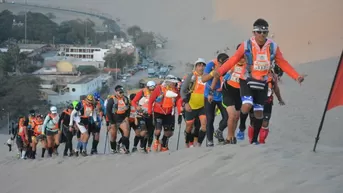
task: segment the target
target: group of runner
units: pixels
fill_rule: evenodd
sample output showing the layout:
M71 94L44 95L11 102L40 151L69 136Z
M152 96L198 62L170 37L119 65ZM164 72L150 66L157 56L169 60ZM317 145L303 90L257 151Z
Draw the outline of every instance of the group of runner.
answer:
M284 72L299 83L304 82L304 76L298 74L284 58L278 46L273 40L268 38L269 24L263 19L257 19L253 25L253 36L237 46L236 52L231 58L225 53L220 53L214 60L207 62L200 57L194 64L194 70L182 79L169 74L161 84L150 80L144 89L127 97L123 86L116 86L113 95L109 95L106 100L101 99L99 94L88 95L84 100L72 102L59 116L56 107L51 107L48 116L36 115L33 110L28 117L19 117L17 132L13 131L12 141L15 137L21 159L30 158L35 158L37 143L42 142L42 158L47 148L49 157L58 153L58 147L61 142L66 142L63 156L87 156L87 145L91 135L93 139L90 154L98 154L97 148L102 123L106 121L106 140L109 139L111 153L129 153L131 128L134 132L134 138L132 152L169 151L168 142L173 135L176 121L180 126L184 118L186 125L184 133L186 147L201 146L206 137L206 146L210 147L214 146L213 137L217 138L219 143L226 144L236 144L238 140L245 140L246 119L250 116L250 123L248 127L248 139L251 144L265 144L269 131L269 121L271 117L274 93L280 105L285 104L281 96L278 81ZM214 120L217 114L221 114L221 120L217 129L214 129ZM77 138L77 146L73 149L72 140L75 134ZM223 132L228 127L228 135L224 139ZM121 134L121 138L117 141L118 130ZM239 130L235 132L238 125Z

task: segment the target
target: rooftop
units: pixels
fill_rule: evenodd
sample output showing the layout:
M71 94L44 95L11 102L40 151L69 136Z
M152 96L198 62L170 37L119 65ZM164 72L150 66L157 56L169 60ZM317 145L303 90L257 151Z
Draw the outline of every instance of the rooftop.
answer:
M82 78L72 83L69 84L82 84L87 83L93 80L99 76L97 75L89 75L87 76Z
M40 89L40 91L45 93L49 95L58 95L58 93L52 90L48 89Z
M38 49L43 47L47 45L45 44L18 44L19 48L22 49Z

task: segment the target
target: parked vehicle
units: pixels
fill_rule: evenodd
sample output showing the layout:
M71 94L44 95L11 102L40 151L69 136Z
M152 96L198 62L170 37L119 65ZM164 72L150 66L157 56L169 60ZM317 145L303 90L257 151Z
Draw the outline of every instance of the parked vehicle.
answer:
M148 77L151 78L156 76L156 72L154 68L149 68L148 71Z

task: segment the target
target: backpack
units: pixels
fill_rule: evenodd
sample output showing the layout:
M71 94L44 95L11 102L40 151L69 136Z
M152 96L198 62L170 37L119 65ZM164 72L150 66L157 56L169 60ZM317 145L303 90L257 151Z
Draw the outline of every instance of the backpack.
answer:
M118 100L114 95L113 98L113 102L114 100L113 108L113 112L117 112L118 108ZM123 96L124 102L126 106L129 106L130 102L129 104L129 99L125 96Z
M196 75L192 72L193 73L188 75L189 77L191 74L192 77L191 76L191 81L188 88L190 94L191 93L195 90L194 89L196 84L195 83L196 80L197 82L198 76Z
M244 55L247 65L247 70L250 75L251 71L251 67L253 64L252 47L252 43L250 38L249 40L248 40L244 42L245 50ZM277 45L273 40L270 44L269 48L270 54L271 65L273 65L275 58L276 53Z

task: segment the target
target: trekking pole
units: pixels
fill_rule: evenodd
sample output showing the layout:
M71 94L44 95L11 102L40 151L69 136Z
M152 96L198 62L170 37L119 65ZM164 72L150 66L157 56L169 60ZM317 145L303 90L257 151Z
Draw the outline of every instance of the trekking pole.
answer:
M179 125L178 138L177 142L177 146L176 150L178 150L179 146L180 135L181 131L181 122Z

